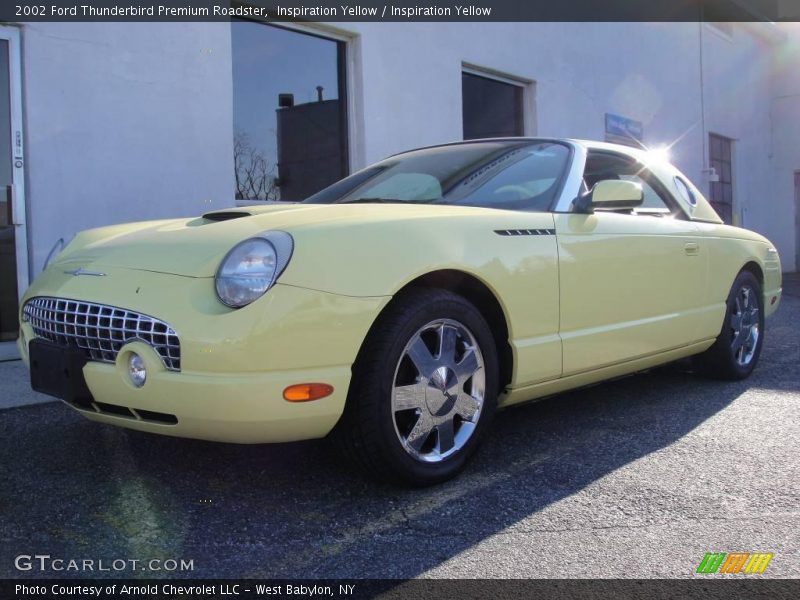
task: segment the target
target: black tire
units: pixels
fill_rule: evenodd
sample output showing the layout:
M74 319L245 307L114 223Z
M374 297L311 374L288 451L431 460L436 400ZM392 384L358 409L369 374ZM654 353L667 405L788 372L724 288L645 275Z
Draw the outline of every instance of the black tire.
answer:
M379 318L362 346L353 369L353 375L344 412L330 437L342 454L373 478L419 486L435 484L451 478L462 469L486 432L495 410L498 391L498 358L491 330L478 310L464 298L448 291L437 289L416 289L398 295ZM404 444L396 419L402 418L393 408L393 390L402 362L408 357L407 348L419 331L438 319L463 325L476 342L483 360L483 404L469 428L470 434L458 451L455 443L450 447L454 454L430 462L414 457ZM453 428L458 432L464 423L453 416ZM448 395L446 383L439 392L448 400L458 395ZM438 442L439 433L436 427L436 443L445 447L448 442ZM408 418L416 420L422 412L416 411ZM422 386L427 390L432 384L428 382Z
M706 351L694 357L694 363L700 372L712 378L727 380L740 380L748 377L753 371L759 359L764 339L764 317L762 288L757 278L750 271L741 271L735 279L726 302L726 313L721 331L714 344ZM734 316L741 308L741 295L744 290L749 290L750 301L758 313L743 321L746 329L750 322L757 327L757 338L750 351L746 351L749 346L744 347L743 354L738 345L743 336L736 334L742 332L742 326L736 329ZM733 348L736 340L738 348ZM740 298L738 309L737 298Z

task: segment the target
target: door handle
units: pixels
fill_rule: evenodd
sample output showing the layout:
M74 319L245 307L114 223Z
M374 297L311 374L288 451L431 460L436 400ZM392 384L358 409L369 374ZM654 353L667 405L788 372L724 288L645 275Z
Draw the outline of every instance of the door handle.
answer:
M695 256L699 254L700 247L698 243L693 242L689 242L684 245L684 250L687 256Z

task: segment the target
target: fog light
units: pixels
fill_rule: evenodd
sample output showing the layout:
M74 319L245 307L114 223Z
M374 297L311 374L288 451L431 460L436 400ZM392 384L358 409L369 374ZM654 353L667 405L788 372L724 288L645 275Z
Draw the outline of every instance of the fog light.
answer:
M134 386L138 387L142 387L146 380L146 370L144 361L139 355L132 351L128 360L128 371L130 379Z

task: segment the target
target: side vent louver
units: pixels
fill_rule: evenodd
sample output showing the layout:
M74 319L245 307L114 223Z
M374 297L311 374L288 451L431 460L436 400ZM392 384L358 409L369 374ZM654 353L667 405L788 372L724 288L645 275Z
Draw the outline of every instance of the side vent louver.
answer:
M502 236L525 236L548 235L555 235L555 229L506 229L504 230L495 230L495 233Z

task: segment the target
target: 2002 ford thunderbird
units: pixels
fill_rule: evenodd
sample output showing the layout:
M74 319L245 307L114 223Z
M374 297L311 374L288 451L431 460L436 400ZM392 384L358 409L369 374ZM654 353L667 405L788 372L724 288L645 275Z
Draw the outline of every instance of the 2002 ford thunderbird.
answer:
M341 450L372 473L421 484L443 480L459 471L484 434L496 409L694 355L700 368L716 378L746 378L757 364L764 338L764 318L776 309L781 293L781 268L775 247L761 235L724 224L701 194L676 168L645 152L615 145L571 140L513 138L448 144L398 154L352 175L300 203L216 211L194 218L117 225L81 232L35 281L23 298L19 344L35 389L60 397L89 419L155 433L241 443L279 442L332 436Z

